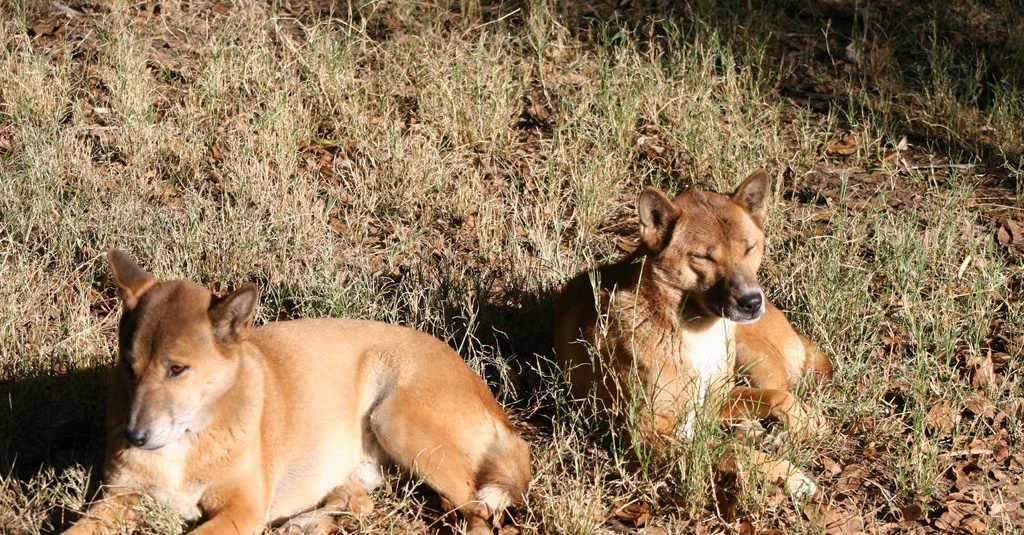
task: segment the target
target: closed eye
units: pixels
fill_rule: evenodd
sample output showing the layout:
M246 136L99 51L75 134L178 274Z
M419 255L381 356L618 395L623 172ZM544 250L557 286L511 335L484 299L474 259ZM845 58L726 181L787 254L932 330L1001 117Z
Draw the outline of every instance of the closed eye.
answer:
M748 255L756 248L757 244L756 242L747 246L747 247L744 252L744 255Z
M133 367L136 361L135 355L127 354L122 355L121 363L123 367L129 375L134 376L134 369Z
M690 257L696 260L704 261L709 262L714 262L713 256L706 254L690 253Z

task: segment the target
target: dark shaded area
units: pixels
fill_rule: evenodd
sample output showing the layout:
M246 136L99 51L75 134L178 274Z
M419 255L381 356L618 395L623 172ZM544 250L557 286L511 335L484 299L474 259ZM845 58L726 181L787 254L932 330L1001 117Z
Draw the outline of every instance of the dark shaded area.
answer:
M967 2L890 0L859 2L849 0L780 1L756 4L742 0L679 2L664 0L567 0L548 7L558 14L557 23L584 46L617 47L624 32L632 42L669 51L683 47L712 32L742 60L778 77L772 90L779 99L821 115L836 115L852 130L866 119L890 134L955 160L999 168L1005 164L1020 165L1024 152L1021 141L1003 138L987 117L1024 88L1024 7L1013 0L971 1ZM418 32L417 23L393 5L358 8L350 12L337 2L311 1L290 3L302 21L340 15L364 24L375 41ZM531 2L508 0L482 0L478 11L464 12L458 3L447 5L452 31L460 31L459 19L481 18L483 28L497 22L516 28L527 24L531 16ZM940 94L964 109L939 111L949 117L935 116L935 110L920 102L924 94ZM525 97L527 110L540 107L537 96L551 97L537 80L535 90ZM430 10L434 21L438 5L423 5L419 9ZM543 125L548 129L558 117L543 117Z
M105 421L109 371L106 366L72 370L66 374L0 381L0 468L5 476L26 484L42 470L51 470L58 474L81 464L93 470L86 496L92 496L98 488L104 452L106 430ZM78 517L78 513L58 508L51 509L48 524L58 531Z
M104 367L71 370L66 374L0 382L0 399L4 400L0 408L0 465L7 473L19 478L32 477L40 468L49 467L59 472L79 463L98 465L102 462L105 432L105 417L109 370Z
M476 270L442 261L421 264L403 274L387 280L381 289L383 301L395 301L401 305L394 312L395 322L415 321L416 315L408 296L418 294L417 288L430 287L430 302L416 304L441 311L446 332L433 333L449 339L449 343L465 340L466 347L462 351L464 358L481 357L484 377L501 402L524 408L543 385L540 375L553 354L552 337L555 309L559 288L547 288L534 292L524 283L506 279L505 270L494 270L482 278L479 273L460 273L463 269ZM466 294L472 295L477 310L466 310ZM493 356L510 357L499 363Z
M752 3L744 1L686 2L624 0L563 2L560 11L564 17L559 22L583 42L615 46L615 34L628 31L633 39L672 50L679 36L686 42L711 29L739 56L779 76L775 90L780 98L815 112L843 116L851 127L866 117L890 129L895 136L906 135L911 143L927 146L956 159L981 162L997 168L1004 162L1017 163L1024 155L1024 146L1006 146L984 121L984 116L1003 103L1004 93L1019 92L1024 84L1024 8L1013 1L971 2L886 0L874 2L829 0ZM945 90L968 110L963 132L951 131L942 117L934 118L919 102L917 95ZM526 13L528 5L501 1L486 4L492 18L519 9ZM762 43L767 56L756 58L757 43Z

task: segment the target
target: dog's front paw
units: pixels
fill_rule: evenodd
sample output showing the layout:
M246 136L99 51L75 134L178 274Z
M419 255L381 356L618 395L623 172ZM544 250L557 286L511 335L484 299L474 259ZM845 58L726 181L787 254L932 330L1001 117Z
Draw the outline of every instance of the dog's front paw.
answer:
M331 515L319 514L311 512L291 519L284 524L272 530L270 535L330 535L338 532L337 519Z
M792 435L801 439L807 439L812 437L827 430L829 426L828 421L823 414L815 410L809 408L801 402L797 402L787 413L786 418L786 426Z

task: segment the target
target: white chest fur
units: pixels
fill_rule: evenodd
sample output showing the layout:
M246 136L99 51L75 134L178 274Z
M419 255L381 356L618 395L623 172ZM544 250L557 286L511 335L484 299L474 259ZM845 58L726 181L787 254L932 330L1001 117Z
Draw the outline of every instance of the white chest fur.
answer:
M714 323L710 328L697 332L688 332L684 337L684 356L688 361L694 373L693 395L690 400L684 424L679 430L679 437L687 439L692 438L696 411L705 406L709 394L720 395L719 389L727 382L733 366L734 323L723 319Z

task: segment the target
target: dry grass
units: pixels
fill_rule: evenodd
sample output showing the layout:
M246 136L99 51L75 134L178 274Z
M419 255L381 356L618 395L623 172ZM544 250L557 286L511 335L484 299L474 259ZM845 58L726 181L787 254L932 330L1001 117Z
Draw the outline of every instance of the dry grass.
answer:
M259 321L318 315L358 316L408 324L444 338L487 378L534 444L537 480L516 521L524 532L582 534L634 528L618 507L635 504L671 533L777 528L792 532L822 532L822 516L757 481L716 482L703 439L634 471L569 401L549 360L554 291L576 271L621 254L615 244L632 236L634 195L647 183L675 192L695 185L727 191L758 166L778 177L763 278L769 292L838 363L835 386L804 396L827 412L835 430L812 444L789 443L784 452L817 476L836 523L858 518L867 531L940 530L967 460L983 471L962 476L977 487L970 496L988 532L1022 532L1020 459L999 452L1019 449L1024 432L1021 391L1023 235L1008 247L992 237L1001 220L1024 221L1018 199L1024 166L1024 92L1013 62L1022 52L1020 13L980 5L820 3L752 8L742 2L687 5L534 1L514 5L470 0L459 2L71 2L72 17L41 0L16 0L0 6L0 469L0 532L47 533L81 510L102 445L103 367L114 361L117 309L102 253L111 246L129 250L158 277L201 280L217 291L254 279L264 294ZM357 532L419 532L436 529L436 506L410 483L393 478L375 496L379 512L352 525ZM715 484L746 489L738 502L712 495ZM918 503L927 514L902 525L899 512ZM154 533L176 522L153 508ZM983 33L978 49L948 36ZM851 484L852 466L865 469L870 484Z

